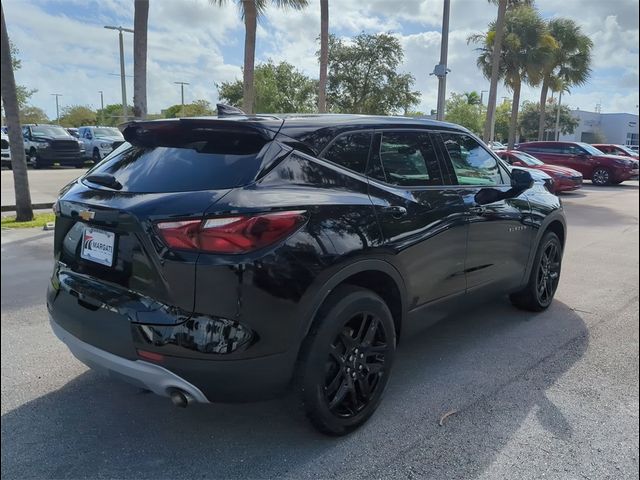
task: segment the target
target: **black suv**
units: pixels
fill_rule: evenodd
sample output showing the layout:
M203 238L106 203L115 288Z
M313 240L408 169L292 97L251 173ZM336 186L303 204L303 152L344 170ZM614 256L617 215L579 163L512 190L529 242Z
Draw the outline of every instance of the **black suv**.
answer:
M324 433L345 434L365 422L378 406L390 374L399 337L407 321L433 322L457 305L506 293L517 307L537 311L549 307L558 284L566 227L560 200L523 170L510 170L472 134L457 125L407 118L344 115L250 116L238 115L128 123L122 127L126 142L81 178L66 186L56 204L55 265L46 300L54 331L80 361L184 405L194 402L247 401L268 397L292 388L314 425Z
M37 168L50 167L56 163L62 166L73 166L77 168L82 168L85 163L85 151L84 144L73 136L65 129L59 125L36 124L22 126L25 147L28 163Z

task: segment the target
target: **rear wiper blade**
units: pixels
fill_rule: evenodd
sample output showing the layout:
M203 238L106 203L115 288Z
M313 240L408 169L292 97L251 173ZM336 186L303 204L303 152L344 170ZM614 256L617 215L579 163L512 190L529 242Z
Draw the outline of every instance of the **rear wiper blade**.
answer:
M116 179L113 175L105 173L96 173L94 174L90 174L84 178L88 181L97 184L116 190L121 190L123 186Z

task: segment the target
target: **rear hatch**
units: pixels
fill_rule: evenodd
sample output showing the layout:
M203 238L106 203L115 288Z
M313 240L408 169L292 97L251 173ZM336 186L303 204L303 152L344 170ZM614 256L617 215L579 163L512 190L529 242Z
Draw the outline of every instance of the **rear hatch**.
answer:
M63 283L85 305L108 306L143 323L170 323L193 311L195 268L199 254L195 251L170 250L159 234L157 223L201 219L206 211L234 188L254 181L275 132L252 123L230 122L210 119L133 123L124 128L126 142L107 158L75 182L65 187L58 202L54 248L57 264L53 282Z

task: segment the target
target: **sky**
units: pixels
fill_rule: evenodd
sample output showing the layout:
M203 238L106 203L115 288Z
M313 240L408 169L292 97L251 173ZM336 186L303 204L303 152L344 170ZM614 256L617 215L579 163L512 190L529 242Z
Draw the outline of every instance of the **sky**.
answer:
M41 108L53 119L56 114L54 93L62 94L60 106L87 105L99 109L102 89L105 104L121 103L117 32L104 29L105 24L133 28L133 0L2 0L9 37L19 49L22 67L16 74L17 83L37 90L30 103ZM189 82L185 89L185 103L202 98L214 104L218 99L216 84L241 78L243 56L244 28L235 0L229 0L224 7L214 6L207 0L150 0L148 44L148 112L155 113L180 101L180 88L176 81ZM639 93L639 0L537 0L535 4L544 18L565 17L573 19L594 42L592 76L586 85L574 88L562 101L571 107L594 112L598 104L602 112L638 113ZM429 75L439 60L443 0L329 0L329 32L346 39L361 33L391 33L399 39L404 49L404 60L399 70L413 75L416 79L415 88L423 94L417 110L429 112L436 107L437 79ZM270 7L258 27L256 62L286 60L311 77L317 78L319 68L316 57L320 24L319 0L311 0L304 11L283 10ZM495 19L497 7L486 0L451 0L447 93L488 90L489 84L477 67L475 46L466 44L469 36L486 30L488 23ZM133 74L132 34L125 34L126 75ZM538 101L539 89L527 87L522 91L522 100ZM127 77L127 99L132 102L133 78ZM500 86L499 99L512 93Z

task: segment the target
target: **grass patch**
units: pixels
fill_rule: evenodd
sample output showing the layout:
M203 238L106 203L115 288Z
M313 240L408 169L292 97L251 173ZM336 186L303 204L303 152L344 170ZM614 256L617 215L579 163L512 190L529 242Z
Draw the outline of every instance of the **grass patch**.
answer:
M45 223L54 222L55 218L55 214L52 212L50 213L38 213L34 214L34 220L27 222L16 222L14 215L10 216L2 217L1 222L1 227L14 228L21 228L42 227L47 224Z

